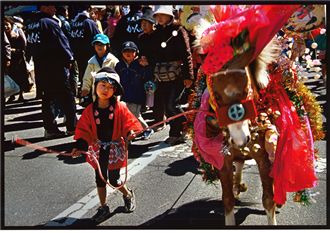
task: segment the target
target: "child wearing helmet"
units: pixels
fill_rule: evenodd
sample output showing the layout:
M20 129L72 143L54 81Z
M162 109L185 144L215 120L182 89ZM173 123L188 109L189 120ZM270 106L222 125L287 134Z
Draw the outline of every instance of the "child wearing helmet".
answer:
M93 75L101 69L101 68L106 67L115 68L115 66L119 61L110 51L110 41L107 35L101 34L96 34L93 39L92 46L94 47L95 55L89 59L83 78L81 97L85 98L89 97L91 100L91 97L95 98L93 87L94 80Z
M95 76L95 90L96 98L94 102L88 105L81 115L76 127L74 139L77 140L72 151L72 156L78 156L84 151L94 152L99 163L101 172L104 179L109 181L112 186L119 187L118 190L122 192L126 211L130 212L134 211L136 205L135 200L134 192L125 185L121 186L120 173L121 168L127 166L126 154L120 149L126 146L123 138L132 138L135 133L142 130L142 126L134 115L128 109L125 104L117 99L118 96L123 94L123 88L120 83L120 79L117 73L108 66L99 70ZM96 183L100 204L97 213L91 218L97 224L105 220L110 217L110 211L106 199L107 195L106 190L106 184L99 174L98 168L93 166L96 164L90 163L95 169ZM86 160L91 163L87 155Z

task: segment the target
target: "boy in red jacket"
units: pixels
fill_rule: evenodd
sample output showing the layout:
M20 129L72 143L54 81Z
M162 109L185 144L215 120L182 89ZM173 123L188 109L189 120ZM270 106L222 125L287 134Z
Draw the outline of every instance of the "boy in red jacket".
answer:
M102 174L105 180L109 179L110 184L117 187L121 185L120 176L120 168L125 167L127 162L123 153L111 153L113 143L120 142L126 137L132 137L135 132L142 130L142 126L134 115L128 109L125 104L117 100L116 96L123 94L123 89L120 83L119 75L112 68L106 67L98 71L95 77L95 84L96 100L85 108L77 124L74 139L77 140L75 148L71 151L73 156L79 156L83 151L87 151L88 147L95 146L99 149L98 159ZM92 218L96 223L100 223L110 217L110 211L106 201L106 183L100 177L97 170L95 170L98 195L100 200L100 206L96 214ZM126 211L131 213L135 208L135 199L133 191L124 185L119 189L123 194ZM116 149L114 151L121 151Z

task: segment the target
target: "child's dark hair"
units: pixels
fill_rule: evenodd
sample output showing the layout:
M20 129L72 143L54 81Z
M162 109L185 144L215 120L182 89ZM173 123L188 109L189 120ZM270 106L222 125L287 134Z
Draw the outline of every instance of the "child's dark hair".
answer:
M96 74L101 73L103 72L117 75L118 80L117 81L115 76L115 79L111 79L113 80L113 84L115 88L114 93L114 95L123 95L123 87L121 85L119 80L120 80L119 76L115 70L113 68L109 67L104 67L100 69ZM95 79L94 86L94 91L97 98L96 89L98 82L102 80L102 78L99 80ZM107 80L106 76L105 79Z

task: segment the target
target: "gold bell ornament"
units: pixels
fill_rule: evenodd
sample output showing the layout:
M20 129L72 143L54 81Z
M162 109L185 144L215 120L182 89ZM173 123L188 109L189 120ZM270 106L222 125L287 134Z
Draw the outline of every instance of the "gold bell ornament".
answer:
M254 142L258 137L260 135L256 132L255 132L251 134L251 138Z
M265 136L265 149L268 154L272 156L275 155L277 144L278 137L278 133L277 133L276 129L270 129L266 131Z
M274 115L275 119L279 117L281 115L280 111L276 110L274 113Z
M270 108L267 109L267 113L268 115L272 114L273 110Z
M252 148L252 149L254 152L258 152L260 150L261 146L258 144L254 144Z
M250 153L250 149L248 147L244 147L241 151L241 153L245 156L246 156Z
M259 119L262 121L263 121L268 117L267 113L263 112L262 111L259 115Z

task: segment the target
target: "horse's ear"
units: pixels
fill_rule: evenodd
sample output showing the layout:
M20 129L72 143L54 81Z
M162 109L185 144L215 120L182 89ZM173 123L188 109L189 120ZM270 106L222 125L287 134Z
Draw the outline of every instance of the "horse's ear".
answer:
M254 76L257 83L258 87L262 89L267 87L269 82L268 67L271 63L275 62L280 52L280 47L276 40L272 39L262 51L255 60L251 63L250 67L251 67L252 76Z
M193 47L198 49L198 51L200 54L204 54L203 48L205 48L209 46L213 41L213 36L215 35L211 34L203 35L203 32L213 24L199 16L195 16L194 18L196 22L196 25L193 30L195 34L196 39L193 44Z

